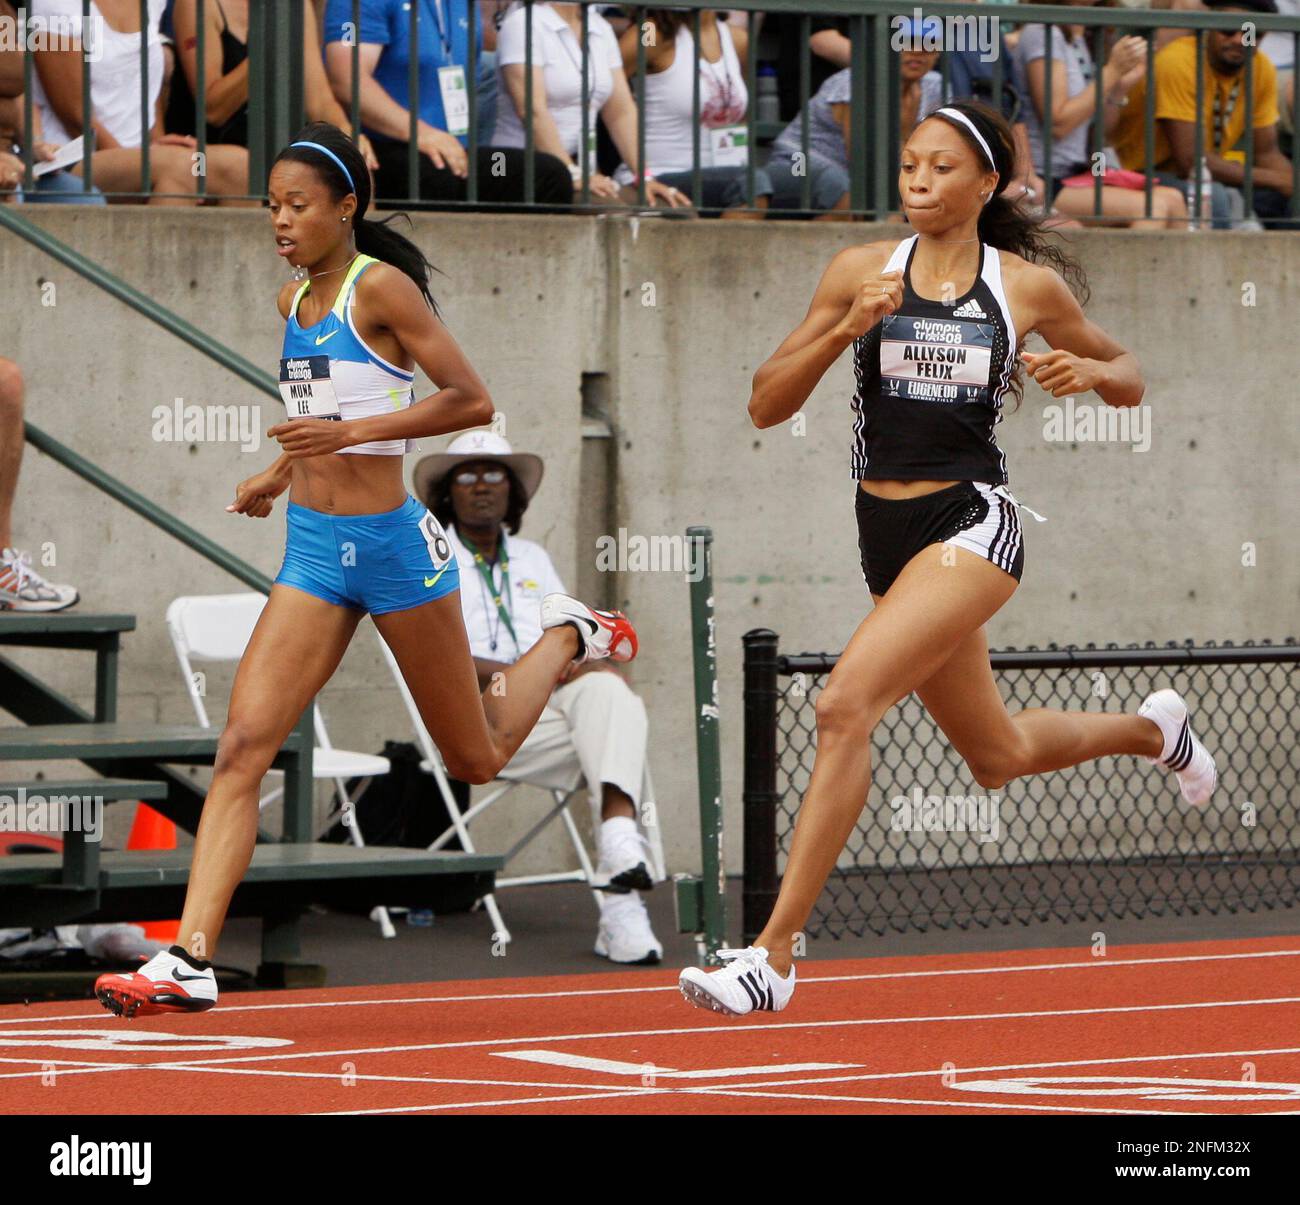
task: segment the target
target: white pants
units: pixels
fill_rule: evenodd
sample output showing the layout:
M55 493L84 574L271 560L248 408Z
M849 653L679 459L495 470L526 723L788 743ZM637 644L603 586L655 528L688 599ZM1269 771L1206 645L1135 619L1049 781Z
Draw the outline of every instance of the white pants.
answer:
M604 782L620 788L632 801L640 824L648 726L645 706L617 672L594 670L556 688L533 730L499 775L503 778L556 789L573 790L581 779L586 781L592 810L593 832L599 833Z

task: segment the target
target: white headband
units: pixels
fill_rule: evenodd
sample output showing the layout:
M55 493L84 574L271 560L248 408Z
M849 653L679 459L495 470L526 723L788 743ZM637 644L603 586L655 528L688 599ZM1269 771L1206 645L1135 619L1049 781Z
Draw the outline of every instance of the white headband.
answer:
M997 171L994 157L986 141L974 124L964 113L949 107L943 107L935 110L935 115L941 115L960 121L970 130L983 150L989 162L991 169Z

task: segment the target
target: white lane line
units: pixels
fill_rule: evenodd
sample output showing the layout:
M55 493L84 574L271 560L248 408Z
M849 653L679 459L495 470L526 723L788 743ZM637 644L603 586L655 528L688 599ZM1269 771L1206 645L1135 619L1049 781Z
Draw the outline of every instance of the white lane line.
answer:
M241 1056L132 1064L134 1069L153 1067L173 1070L245 1063L275 1063L303 1059L444 1050L464 1050L492 1046L687 1035L694 1037L723 1036L739 1032L828 1029L890 1025L935 1024L978 1021L1044 1019L1226 1008L1237 1008L1300 1003L1300 997L1270 998L1104 1007L1100 1008L877 1018L717 1026L608 1031L529 1036L516 1038L499 1037L462 1041Z
M965 1075L1036 1070L1226 1058L1253 1058L1300 1054L1300 1047L1188 1052L984 1065L888 1072L863 1072L857 1074L760 1081L745 1085L746 1090L891 1080L941 1078L945 1075ZM278 1069L208 1067L198 1063L172 1064L112 1064L81 1060L44 1060L58 1065L59 1076L107 1070L161 1070L194 1071L267 1076L339 1079L338 1072L300 1072ZM355 1078L381 1082L456 1083L508 1086L529 1086L602 1089L607 1086L548 1082L470 1080L366 1074L357 1074ZM40 1075L39 1070L0 1073L0 1078L33 1078ZM27 1064L37 1060L0 1058L0 1062ZM645 1073L645 1065L635 1065L637 1075ZM656 1066L655 1075L662 1076L664 1070ZM1296 1111L1279 1111L1277 1115L1288 1115ZM514 1057L503 1051L501 1057ZM777 1068L768 1068L769 1073L775 1073ZM701 1077L709 1073L691 1073Z
M997 1102L978 1103L957 1101L902 1098L845 1096L808 1093L793 1094L779 1093L765 1093L749 1089L712 1089L713 1094L724 1096L736 1096L778 1100L792 1099L818 1101L833 1103L909 1105L919 1107L977 1109L998 1112L1005 1110L1024 1110L1037 1112L1142 1115L1175 1115L1194 1116L1204 1115L1202 1111L1086 1107L1080 1106L1016 1104ZM1234 1112L1233 1117L1243 1116Z
M443 1104L394 1107L314 1113L307 1116L350 1116L442 1111L479 1108L497 1108L515 1105L530 1105L593 1100L602 1101L635 1096L653 1095L667 1091L663 1089L620 1090L612 1091L595 1089L585 1093L479 1102L459 1102Z
M911 1079L942 1078L946 1075L955 1076L1052 1068L1065 1068L1204 1059L1254 1057L1300 1054L1300 1047L1251 1050L1234 1050L1082 1059L961 1067L947 1067L910 1071L865 1073L839 1076L820 1076L803 1079L762 1081L744 1085L746 1089L852 1082Z
M375 1074L349 1073L347 1079L380 1083L398 1083L436 1086L449 1085L495 1087L515 1090L525 1088L585 1090L595 1092L614 1091L636 1093L654 1093L655 1087L594 1083L577 1083L558 1081L533 1081L509 1079L504 1080L461 1077L410 1076ZM264 1070L252 1068L186 1067L179 1070L207 1074L245 1076L269 1076L280 1078L342 1081L344 1076L338 1072L295 1071L282 1069ZM149 1070L160 1070L157 1066Z
M845 1063L811 1062L783 1065L744 1066L697 1070L680 1070L660 1066L652 1062L633 1063L537 1049L511 1052L493 1051L493 1056L562 1067L577 1070L587 1070L607 1074L683 1079L718 1078L777 1074L818 1070L839 1070L859 1067L863 1064Z
M1118 959L1111 957L1072 962L836 975L800 976L799 985L807 985L972 975L990 975L1078 969L1105 969L1152 965L1229 961L1259 958L1300 957L1299 949L1243 953ZM677 986L673 984L619 988L581 989L557 991L530 991L446 996L429 996L221 1006L222 1015L237 1012L280 1011L326 1008L489 1002L544 999L557 999L678 992ZM35 1017L27 1009L22 1017L0 1018L0 1025L43 1023L55 1021L121 1021L108 1011ZM946 955L917 955L916 958L942 958Z
M600 1092L537 1098L517 1098L495 1101L457 1102L444 1104L361 1110L341 1115L363 1115L443 1111L481 1108L496 1109L516 1106L594 1100L610 1100L622 1097L654 1095L667 1091L679 1096L696 1096L751 1097L776 1101L797 1099L837 1103L866 1104L870 1103L977 1109L988 1111L1008 1110L1058 1113L1062 1112L1119 1115L1202 1115L1188 1110L1150 1110L1042 1105L934 1101L903 1098L841 1096L808 1093L802 1094L768 1093L746 1089L726 1089L710 1087L688 1087L662 1090ZM312 1115L340 1115L336 1112Z

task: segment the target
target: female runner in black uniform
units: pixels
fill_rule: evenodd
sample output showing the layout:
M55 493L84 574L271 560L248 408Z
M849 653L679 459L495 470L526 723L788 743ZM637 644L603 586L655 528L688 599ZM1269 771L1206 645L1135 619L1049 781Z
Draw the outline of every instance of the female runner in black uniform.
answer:
M794 416L832 362L853 345L856 375L853 471L863 573L876 606L855 631L817 700L817 751L777 903L754 947L719 952L728 964L718 971L683 970L679 984L689 1002L729 1015L785 1008L795 983L791 949L862 811L871 781L870 734L889 709L914 690L984 788L999 789L1012 779L1119 754L1142 755L1176 772L1184 798L1203 806L1217 782L1213 760L1192 734L1183 700L1171 689L1154 692L1134 716L1032 709L1009 716L991 671L984 626L1015 593L1023 561L1018 505L1006 489L1005 459L993 436L1005 396L1016 393L1016 362L1023 337L1037 330L1055 350L1019 356L1040 386L1057 397L1092 390L1113 407L1137 405L1145 386L1136 359L1089 319L1055 267L1082 286L1082 273L1001 190L1013 175L1012 131L998 113L979 102L959 100L919 124L901 153L899 192L913 237L843 249L827 268L804 321L756 373L748 409L756 427L770 427Z

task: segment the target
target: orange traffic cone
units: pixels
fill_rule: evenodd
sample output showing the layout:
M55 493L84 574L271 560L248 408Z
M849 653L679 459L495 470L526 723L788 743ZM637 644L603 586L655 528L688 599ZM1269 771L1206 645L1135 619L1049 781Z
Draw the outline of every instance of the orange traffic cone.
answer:
M175 849L177 845L174 823L144 803L139 801L127 845L127 850L145 850L149 849L166 850ZM148 938L168 943L174 943L178 935L180 920L139 922Z

